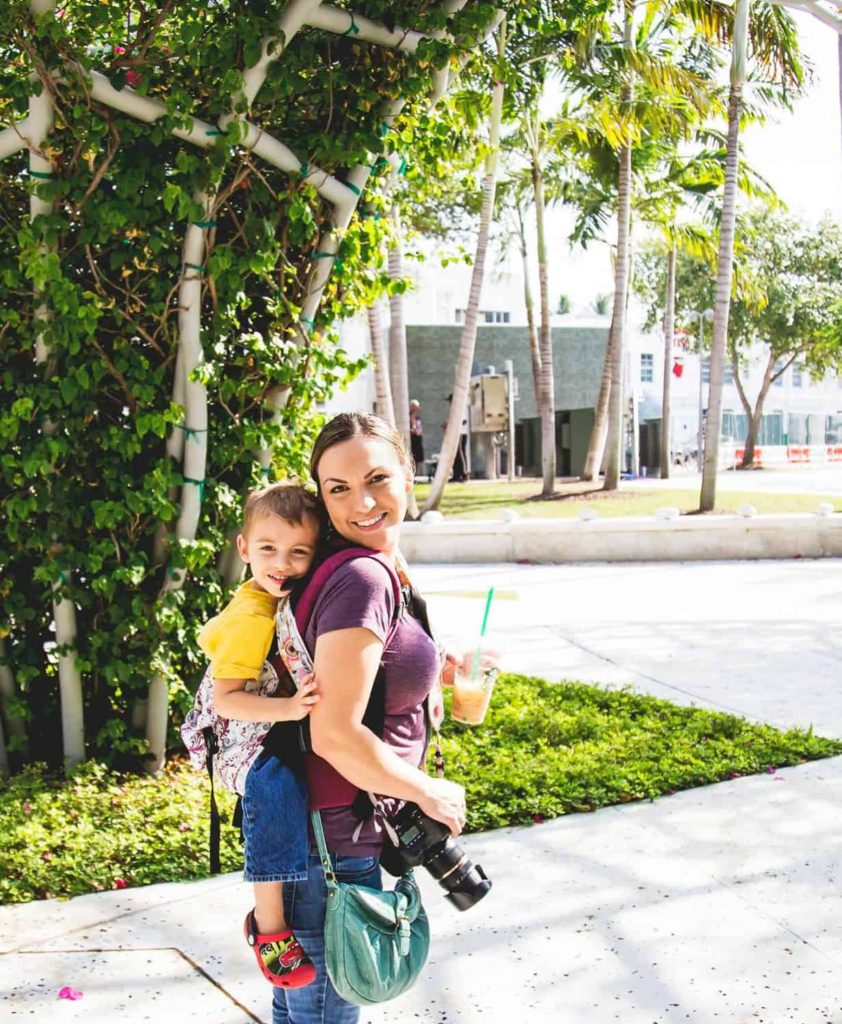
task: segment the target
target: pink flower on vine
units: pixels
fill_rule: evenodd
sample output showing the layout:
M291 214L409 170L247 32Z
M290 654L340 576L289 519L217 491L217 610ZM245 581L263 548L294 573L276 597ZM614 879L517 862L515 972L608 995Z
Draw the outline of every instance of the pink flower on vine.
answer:
M126 76L126 80L128 85L134 87L140 84L142 80L141 76L136 72L132 70L128 70Z
M125 55L126 51L125 47L118 45L113 45L113 53L119 55Z
M113 888L120 890L127 888L128 884L122 877L118 877L113 880Z

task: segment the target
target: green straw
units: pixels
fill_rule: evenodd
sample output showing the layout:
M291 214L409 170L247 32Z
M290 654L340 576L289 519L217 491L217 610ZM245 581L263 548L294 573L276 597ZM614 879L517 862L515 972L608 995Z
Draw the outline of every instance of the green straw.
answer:
M477 646L474 656L470 680L473 682L476 678L481 657L481 640L485 635L492 601L495 587L491 586L488 591L482 624L479 636L480 641Z

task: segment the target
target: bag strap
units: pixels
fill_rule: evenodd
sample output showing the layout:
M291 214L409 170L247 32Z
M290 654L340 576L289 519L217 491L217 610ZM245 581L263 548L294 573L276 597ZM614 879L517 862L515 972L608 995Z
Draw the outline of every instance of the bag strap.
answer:
M213 763L213 758L218 749L217 739L213 727L207 726L202 732L206 748L206 767L210 782L210 817L209 840L209 857L211 874L219 874L221 870L220 843L220 815L215 797Z
M332 865L329 852L327 848L321 817L318 810L314 809L311 812L311 821L319 853L327 887L332 891L337 887L337 880Z

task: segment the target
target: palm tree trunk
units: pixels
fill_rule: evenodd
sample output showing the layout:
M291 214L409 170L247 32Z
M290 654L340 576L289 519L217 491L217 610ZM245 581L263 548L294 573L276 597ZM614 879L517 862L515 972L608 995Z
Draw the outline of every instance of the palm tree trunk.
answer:
M611 387L611 374L615 329L615 322L612 314L612 320L609 328L599 393L595 409L594 421L581 477L583 481L594 481L601 471L608 431L608 418Z
M674 334L675 298L677 247L673 240L670 248L667 261L667 274L665 304L663 384L660 448L660 478L665 479L670 477L671 463L671 389Z
M622 459L624 427L624 398L623 375L625 354L626 304L628 276L628 259L631 206L631 188L632 154L631 143L622 147L619 156L617 257L615 268L615 289L612 319L612 340L610 366L611 379L609 402L609 422L611 429L607 441L607 456L604 489L609 491L618 489ZM623 91L627 104L631 99L631 86L626 86Z
M604 489L609 491L618 489L623 455L624 427L624 377L626 313L629 272L629 242L631 217L632 143L628 136L619 152L617 230L617 250L615 270L615 288L613 308L613 343L611 355L611 387L609 399L609 424ZM631 104L633 97L632 71L628 71L620 96L620 111L622 116L632 117ZM634 44L634 7L626 2L624 18L624 48L631 49Z
M395 425L402 435L408 451L410 446L408 370L405 326L403 311L403 296L401 292L397 292L390 297L389 357L388 361ZM393 233L388 252L388 274L391 280L396 281L403 278L402 243L400 217L397 207L393 206L390 215L393 227Z
M496 80L493 87L489 139L489 150L486 157L478 239L464 324L456 368L450 409L435 474L423 511L437 508L452 468L459 442L462 420L465 414L469 382L475 347L478 315L496 187L499 141L504 91L504 81ZM504 18L498 31L498 58L501 65L505 49L506 22Z
M384 342L379 309L375 303L366 309L369 328L371 350L374 362L374 367L377 415L395 427L395 414L388 370L388 361Z
M724 188L715 294L707 423L705 434L703 472L700 499L700 512L714 511L716 501L716 486L721 428L723 372L730 308L730 297L736 212L739 126L742 104L742 91L746 73L749 0L736 0L728 112L728 128Z
M403 437L407 452L411 452L411 443L409 417L409 400L407 345L402 291L397 291L390 298L389 354L388 359L392 409L392 421ZM394 231L388 254L388 272L391 280L400 280L403 276L401 222L397 206L393 206L391 212ZM407 516L411 519L418 519L419 513L414 492L409 492L407 506Z
M407 345L402 291L397 291L390 299L389 353L388 357L391 411L392 422L403 437L407 452L411 452L411 443L409 419L409 400ZM400 280L403 274L401 226L398 207L394 205L390 214L395 230L388 254L388 272L391 280ZM407 517L414 520L420 517L414 492L409 492L407 506Z
M539 149L534 144L531 155L531 169L534 194L541 316L540 335L540 389L538 393L542 443L542 497L554 494L556 474L556 446L553 354L549 302L546 244L544 184ZM536 144L538 127L536 116L535 128Z
M518 207L517 212L519 232L520 250L522 259L524 290L524 302L526 314L532 371L534 392L536 399L536 408L538 404L541 382L541 356L540 345L535 317L534 300L531 289L528 259L528 251L525 228L522 210Z

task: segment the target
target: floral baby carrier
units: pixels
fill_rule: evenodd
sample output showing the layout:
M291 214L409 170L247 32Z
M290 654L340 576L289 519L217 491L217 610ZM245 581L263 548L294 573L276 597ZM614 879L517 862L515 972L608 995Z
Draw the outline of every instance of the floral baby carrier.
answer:
M181 731L191 764L199 770L206 769L226 788L239 795L244 793L246 776L262 749L262 744L273 723L234 720L218 715L213 708L213 677L209 666L197 691L193 708L184 720ZM288 600L280 600L276 614L276 632L281 659L297 689L313 669L311 660L297 627ZM277 692L281 676L272 661L267 658L257 680L249 680L245 690L264 696L272 696Z

